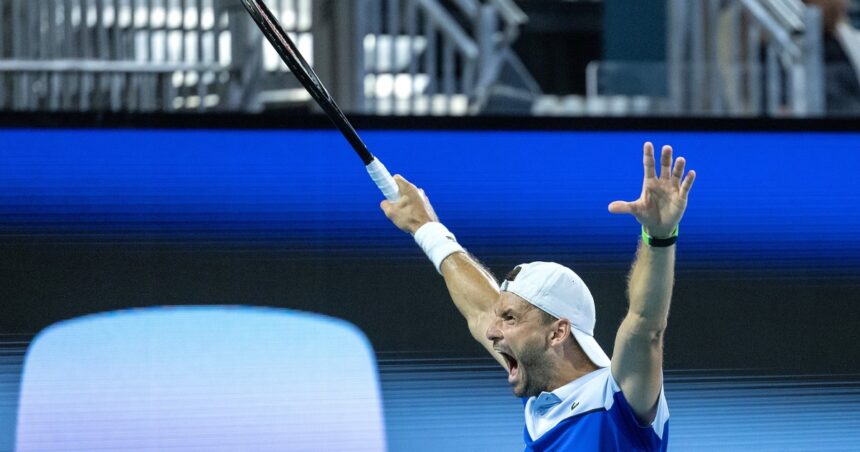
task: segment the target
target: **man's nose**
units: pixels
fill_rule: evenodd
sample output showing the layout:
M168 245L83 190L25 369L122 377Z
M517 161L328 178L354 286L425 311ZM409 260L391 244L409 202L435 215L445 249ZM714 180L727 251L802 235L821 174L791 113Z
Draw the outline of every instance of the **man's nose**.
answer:
M493 321L488 328L486 332L486 336L489 341L495 342L502 339L502 332L498 326L499 322L497 321Z

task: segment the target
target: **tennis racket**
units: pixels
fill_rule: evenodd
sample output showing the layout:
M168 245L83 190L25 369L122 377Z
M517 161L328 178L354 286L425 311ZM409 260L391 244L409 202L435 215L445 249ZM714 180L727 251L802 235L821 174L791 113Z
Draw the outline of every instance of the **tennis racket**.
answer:
M275 17L262 0L242 0L243 4L260 29L284 62L328 117L350 144L364 164L370 177L388 200L393 202L399 199L399 192L396 183L386 168L368 149L351 124L322 83L316 74L301 54Z

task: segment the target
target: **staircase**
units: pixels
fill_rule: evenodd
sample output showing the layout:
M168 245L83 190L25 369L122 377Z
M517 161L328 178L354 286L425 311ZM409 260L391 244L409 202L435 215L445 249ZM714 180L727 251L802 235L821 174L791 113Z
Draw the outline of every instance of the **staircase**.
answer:
M577 104L599 109L603 113L622 115L707 115L796 117L824 115L825 111L824 71L821 14L817 7L805 5L801 0L667 0L667 57L665 63L608 61L592 62L587 71L587 97ZM541 114L570 114L565 111L559 111L552 102L536 102Z
M340 105L347 111L367 114L390 115L467 115L492 110L494 100L508 98L520 103L520 109L527 112L540 89L511 49L520 28L527 19L511 0L496 0L482 3L477 0L454 0L444 3L437 0L355 0L347 3L339 0L309 0L292 2L269 0L270 7L289 17L292 7L298 17L307 17L313 24L309 33L313 43L313 66ZM290 108L290 103L310 99L298 87L260 92L262 108ZM269 66L262 76L263 86L286 85ZM300 45L305 29L295 33Z
M702 0L671 0L670 5L670 41L668 73L671 85L670 101L675 109L712 114L794 116L823 115L825 109L821 11L816 7L804 5L801 0L734 0L720 3Z

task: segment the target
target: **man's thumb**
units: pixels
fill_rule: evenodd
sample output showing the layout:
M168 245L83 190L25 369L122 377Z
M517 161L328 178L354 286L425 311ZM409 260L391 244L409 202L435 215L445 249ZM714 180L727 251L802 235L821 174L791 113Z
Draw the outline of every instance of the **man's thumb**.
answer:
M631 203L623 201L615 201L610 203L608 207L609 212L615 214L624 214L632 212Z
M398 190L401 195L410 191L417 188L415 186L399 174L395 174L393 177L397 185L399 190Z
M380 204L380 207L386 216L389 216L392 206L391 202L387 200L383 200Z

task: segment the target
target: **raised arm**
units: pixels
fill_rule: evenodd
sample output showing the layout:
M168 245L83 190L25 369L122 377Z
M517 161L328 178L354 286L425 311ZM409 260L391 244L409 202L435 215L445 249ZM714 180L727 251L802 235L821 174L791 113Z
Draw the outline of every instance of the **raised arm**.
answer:
M494 350L491 342L486 338L486 332L494 318L493 306L499 295L499 287L494 277L472 256L461 249L450 254L442 253L439 270L444 278L454 304L466 320L472 336L487 349L490 354L506 368L506 361ZM381 207L388 218L400 229L414 236L419 229L429 223L438 223L438 218L424 192L399 175L394 175L401 197L397 202L382 201Z
M640 198L632 202L615 201L609 205L609 211L618 214L631 214L642 224L645 234L657 239L652 246L641 241L628 281L629 310L616 335L611 370L613 376L619 384L628 402L643 423L650 423L656 414L657 404L662 387L663 335L666 328L674 278L675 244L668 244L677 233L677 227L686 209L688 195L696 175L692 170L684 177L685 159L678 157L673 167L672 147L666 146L662 149L660 177L656 175L654 148L650 142L644 145L644 181ZM670 239L662 244L660 239Z

